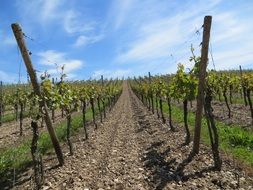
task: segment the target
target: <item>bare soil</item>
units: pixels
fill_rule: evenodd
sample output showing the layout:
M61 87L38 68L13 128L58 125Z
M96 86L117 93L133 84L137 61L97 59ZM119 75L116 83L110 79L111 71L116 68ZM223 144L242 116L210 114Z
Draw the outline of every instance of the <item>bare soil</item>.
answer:
M186 166L182 175L178 175L175 171L177 167L188 155L191 149L192 145L186 146L182 146L184 139L184 134L183 127L178 126L178 132L171 132L168 126L164 125L153 115L146 109L133 93L126 82L123 85L123 93L103 124L99 125L98 129L91 132L88 140L84 141L82 132L76 136L72 137L75 149L74 156L65 156L65 165L61 167L55 167L57 163L55 156L51 154L44 157L45 173L45 182L42 189L73 189L77 190L110 189L127 190L172 189L188 190L203 189L253 189L253 177L247 172L247 168L242 168L236 165L234 161L222 153L223 161L223 166L221 171L213 171L209 169L213 164L211 151L209 147L201 145L201 150L191 163ZM17 181L17 185L13 189L32 189L33 182L29 179L32 174L32 168L30 171ZM64 146L64 152L68 152L65 144Z

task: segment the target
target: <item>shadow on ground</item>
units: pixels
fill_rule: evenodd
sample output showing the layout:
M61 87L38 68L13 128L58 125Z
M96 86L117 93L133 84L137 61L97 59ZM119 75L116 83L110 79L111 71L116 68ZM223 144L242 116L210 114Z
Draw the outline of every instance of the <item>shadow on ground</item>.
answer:
M170 147L168 147L165 151L161 152L158 151L158 148L163 145L164 141L158 141L160 142L155 142L150 145L145 151L145 153L143 157L143 159L145 170L149 172L149 175L147 181L153 188L158 190L163 189L165 188L168 183L173 182L186 181L193 178L200 177L204 177L203 173L207 173L214 170L214 169L215 168L211 167L204 168L199 171L198 171L185 175L183 171L184 169L191 161L188 156L185 160L181 161L183 162L178 163L176 158L167 159L170 153ZM180 170L179 166L181 166Z

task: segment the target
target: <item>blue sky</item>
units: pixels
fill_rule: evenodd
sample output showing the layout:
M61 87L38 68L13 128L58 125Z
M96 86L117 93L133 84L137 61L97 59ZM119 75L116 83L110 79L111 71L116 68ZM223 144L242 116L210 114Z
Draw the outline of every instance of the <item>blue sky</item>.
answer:
M93 78L98 78L102 75L107 78L146 75L149 71L153 74L159 74L172 73L176 71L178 61L189 67L193 66L189 61L191 43L195 48L196 55L200 54L199 44L202 38L202 28L204 15L213 15L211 37L212 53L216 70L238 68L239 64L244 68L253 68L253 1L249 0L240 1L234 0L183 0L179 1L169 0L71 0L0 0L0 79L4 82L19 82L19 71L21 71L21 81L26 81L26 70L19 52L10 27L11 23L18 22L22 27L25 34L35 40L26 39L27 46L32 53L32 60L39 76L44 70L55 77L59 76L59 67L65 64L65 72L70 80L75 80ZM213 69L213 63L209 62L209 68Z

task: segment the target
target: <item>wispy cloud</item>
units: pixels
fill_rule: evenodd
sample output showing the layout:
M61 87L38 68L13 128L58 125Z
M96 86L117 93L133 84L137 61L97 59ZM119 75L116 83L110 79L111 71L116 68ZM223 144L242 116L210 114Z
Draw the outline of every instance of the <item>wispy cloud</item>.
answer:
M89 38L83 35L80 35L76 40L74 44L73 45L74 47L78 47L87 45L89 42Z
M116 0L113 4L112 8L111 9L112 12L117 12L117 17L113 18L115 19L114 22L114 27L115 29L119 29L124 23L127 18L127 16L131 10L131 8L134 4L134 1L136 0Z
M247 26L248 20L242 22L242 18L238 16L237 10L227 10L229 11L219 10L218 6L224 1L219 0L203 2L204 1L196 1L193 5L189 0L179 9L175 10L176 14L172 13L169 11L164 12L164 7L177 7L172 1L167 1L165 6L164 1L157 3L157 1L148 0L144 2L135 2L133 7L129 6L125 9L127 13L131 12L131 14L117 13L120 15L125 15L120 23L126 22L128 25L127 31L129 31L130 35L126 36L124 41L125 43L120 44L120 50L114 60L115 65L119 65L123 63L127 64L131 67L136 64L141 65L145 65L150 71L156 66L160 68L156 70L161 73L165 70L163 67L159 67L167 57L167 60L168 67L175 69L178 62L182 62L187 67L191 67L193 63L189 63L189 57L191 56L190 47L192 43L197 50L197 56L200 53L198 47L201 41L202 31L200 29L200 35L194 32L201 27L203 22L204 15L212 15L213 17L212 33L211 40L213 48L217 50L213 52L213 56L217 63L216 69L220 69L226 67L233 67L244 62L246 65L253 56L248 55L236 60L228 59L232 54L238 54L242 49L246 51L253 48L247 46L244 39L246 34L253 30L253 28ZM238 48L235 47L243 41L245 42ZM145 7L145 11L143 11L137 7ZM227 60L224 64L224 59L222 55L227 58ZM123 28L123 23L119 25ZM156 11L159 7L160 11ZM169 56L173 54L173 58Z
M81 14L75 10L70 10L63 14L64 21L63 24L65 31L71 34L72 33L79 33L91 31L95 29L96 23L93 21L88 21L83 19Z
M60 17L61 11L59 9L62 4L63 2L64 4L64 0L40 0L39 3L41 3L41 11L40 13L41 19L43 22L47 22L47 21L56 19Z
M103 75L103 77L108 79L113 78L113 79L117 78L126 77L131 73L131 70L129 69L124 70L122 69L117 69L115 70L98 70L94 71L93 75L92 73L92 78L99 79L100 79L101 75Z
M71 2L64 0L41 0L33 1L25 0L17 1L17 7L22 17L25 22L29 21L34 23L32 24L40 24L44 27L54 23L54 27L60 24L66 33L71 34L79 34L83 33L94 32L94 31L98 25L97 21L96 21L89 17L89 18L84 19L84 15L76 9L76 7L71 6Z
M72 44L68 46L75 47L79 47L84 46L88 44L93 44L103 39L105 35L102 28L101 30L100 24L98 20L94 19L90 16L84 16L84 13L80 12L71 2L64 0L39 0L35 1L21 0L17 2L17 8L19 11L22 19L21 23L25 24L25 28L29 31L29 27L32 27L36 31L31 32L36 34L37 28L31 26L37 26L41 27L43 32L46 28L49 30L55 30L55 27L60 27L66 34L59 34L67 38L74 38L77 40Z
M126 52L122 52L117 58L117 62L141 61L149 59L154 59L163 57L168 55L170 48L174 45L179 42L181 36L177 34L179 33L179 31L177 27L172 28L168 27L169 28L163 28L163 30L157 31L155 31L157 32L152 34L148 34L137 41L132 43L129 48ZM171 38L167 36L174 36L174 38Z
M253 49L253 45L249 44L249 46L244 46L236 48L232 50L219 52L215 52L214 55L214 63L218 69L238 69L240 65L246 68L251 64L252 64L253 56L253 51L249 51L251 48L251 50ZM211 64L211 60L210 58L210 62Z
M169 5L165 6L164 1L156 6L157 2L151 0L147 3L135 5L135 12L128 17L136 17L135 23L132 27L137 31L133 34L131 34L135 37L129 39L129 40L122 49L124 50L119 53L115 60L116 63L123 63L121 62L130 63L136 61L143 62L148 61L152 61L156 59L162 59L168 56L174 52L177 45L182 44L186 40L192 35L194 31L202 25L202 19L195 19L196 15L202 14L203 9L206 10L202 3L198 2L199 7L197 10L195 6L189 5L187 10L179 11L176 15L171 15L169 12L163 13L164 7L168 8L170 4L174 6L172 2L166 3ZM145 4L147 12L143 11L136 11L137 7L144 7ZM211 6L215 6L219 1L212 1ZM154 11L161 7L162 13ZM138 24L138 28L134 27ZM208 6L210 9L212 8Z
M200 43L202 39L202 27L204 15L213 15L211 34L212 54L217 69L236 68L240 63L243 67L252 66L253 53L251 53L253 47L250 43L253 39L252 33L253 29L252 18L253 3L249 0L242 3L236 1L214 0L185 0L181 2L173 0L147 0L143 1L135 0L111 0L97 4L92 0L82 1L52 0L15 0L15 4L3 5L11 12L1 19L0 41L1 57L5 65L16 62L15 57L10 55L16 55L15 41L9 27L6 23L12 22L14 18L20 23L26 34L37 40L33 42L27 41L28 49L40 58L32 57L39 63L38 70L46 70L55 75L60 72L56 70L65 63L65 70L70 78L75 79L81 71L86 76L98 77L102 74L109 77L143 75L150 71L154 74L158 73L175 72L179 61L187 67L191 67L193 63L189 62L191 43L196 50L196 55L200 55ZM84 68L84 60L91 64ZM10 68L1 70L8 74ZM212 68L211 61L208 68ZM195 33L199 28L199 34Z
M75 74L73 72L83 67L83 61L76 59L66 59L66 53L54 51L55 50L47 50L49 51L40 52L38 53L39 59L38 63L41 65L48 66L47 72L52 75L60 74L61 70L61 69L64 65L64 73L70 76Z
M95 43L103 39L104 35L101 34L101 35L94 36L88 37L84 35L82 35L78 36L78 37L73 45L73 47L77 47L86 46L86 45Z
M17 83L18 81L18 74L11 73L0 70L0 81L3 81L5 83Z
M13 36L8 36L4 38L2 42L3 44L8 45L15 45L16 43L16 42Z
M213 38L213 43L222 43L222 41L226 41L226 43L235 41L242 36L241 34L247 29L247 26L237 18L234 12L225 12L223 13L219 13L214 16L213 21L213 27L212 25L213 32L212 30Z
M8 34L5 32L1 30L0 31L0 42L1 40L0 46L12 46L16 44L16 41L13 35Z
M60 8L65 2L65 0L38 0L34 1L24 0L18 0L20 1L16 1L16 5L17 9L20 13L21 16L26 20L30 22L32 21L37 22L45 26L45 25L49 24L53 21L58 20L56 19L61 19L63 12Z

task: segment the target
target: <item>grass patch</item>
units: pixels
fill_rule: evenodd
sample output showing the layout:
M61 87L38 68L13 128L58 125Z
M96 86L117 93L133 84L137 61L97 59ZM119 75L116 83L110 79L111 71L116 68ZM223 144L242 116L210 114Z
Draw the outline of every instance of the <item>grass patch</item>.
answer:
M3 115L2 119L2 123L4 123L16 120L16 115L14 113L11 113ZM29 117L28 116L28 112L24 112L23 118ZM19 118L19 115L18 116Z
M216 121L215 121L218 131L219 135L220 149L233 155L233 156L251 166L253 166L253 133L244 129L240 128L240 126L234 125L229 125L229 126L222 122ZM172 119L174 122L183 124L183 109L173 105L172 108ZM210 141L207 124L206 120L203 116L202 120L201 139L205 144L206 144L210 145ZM193 112L189 112L188 115L188 122L191 132L192 138L194 133L195 119L195 115ZM165 114L168 114L168 107L166 103L163 104Z

